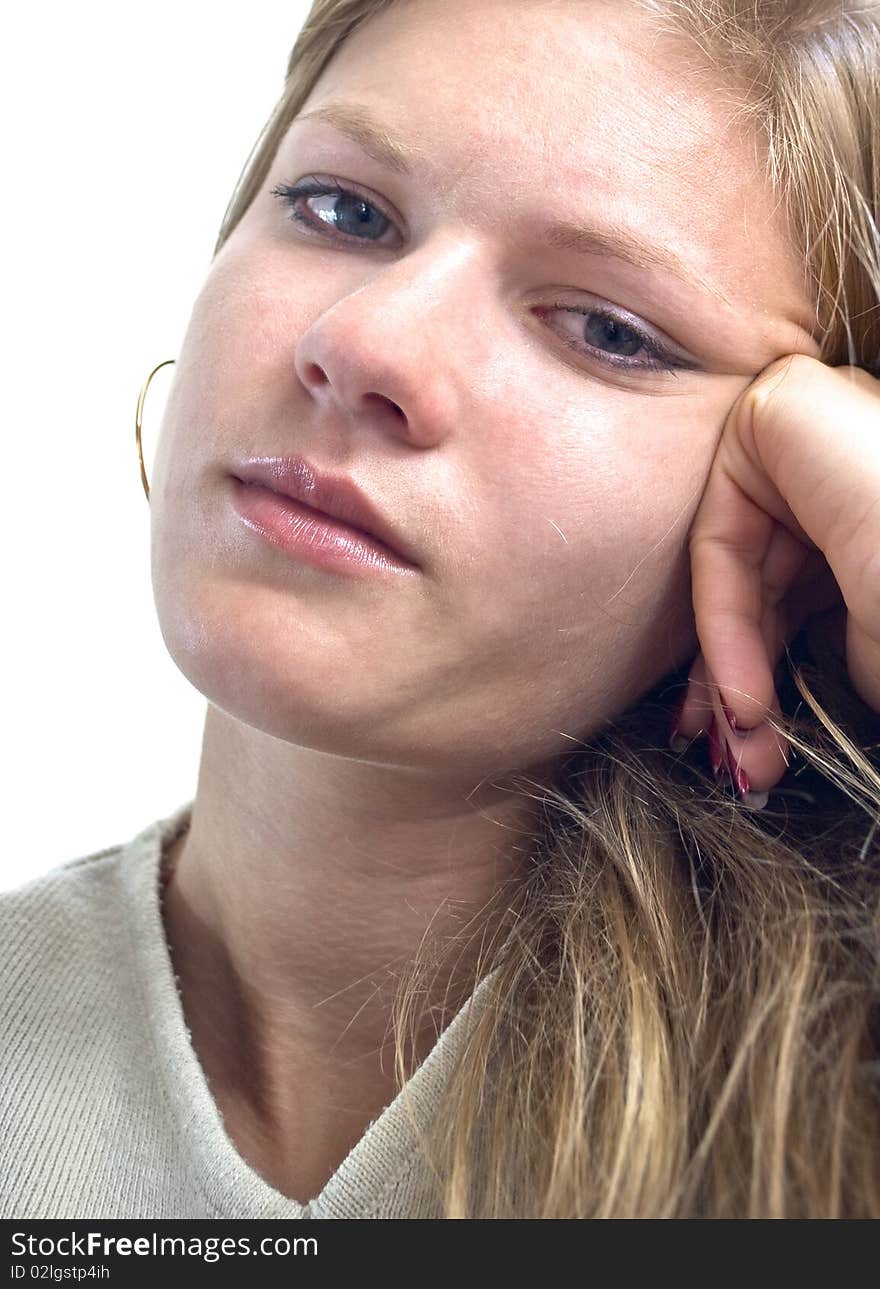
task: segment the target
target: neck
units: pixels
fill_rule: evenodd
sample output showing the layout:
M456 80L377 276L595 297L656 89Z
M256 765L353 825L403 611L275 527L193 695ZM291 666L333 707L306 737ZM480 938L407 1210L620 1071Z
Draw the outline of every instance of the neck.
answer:
M418 1064L475 986L480 947L502 932L525 867L534 817L515 793L472 794L404 773L320 754L267 737L209 705L192 824L170 850L175 873L165 898L166 928L195 1045L201 1035L203 1063L213 1065L213 1083L276 1133L300 1117L304 1105L331 1118L347 1105L358 1124L393 1094L394 990L402 974L425 947L435 966L428 984L423 1022L406 1047L413 1065Z

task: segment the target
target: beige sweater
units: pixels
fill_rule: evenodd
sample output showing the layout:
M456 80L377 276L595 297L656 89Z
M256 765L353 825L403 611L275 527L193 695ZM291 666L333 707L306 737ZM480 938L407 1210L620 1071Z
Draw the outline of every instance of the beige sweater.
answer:
M411 1218L440 1216L435 1186L419 1158L402 1099L408 1092L421 1119L433 1101L492 975L486 977L454 1018L402 1092L376 1118L318 1195L304 1205L274 1189L240 1156L228 1135L190 1040L161 919L159 877L162 848L188 823L192 800L126 842L62 864L13 891L0 893L0 1218Z

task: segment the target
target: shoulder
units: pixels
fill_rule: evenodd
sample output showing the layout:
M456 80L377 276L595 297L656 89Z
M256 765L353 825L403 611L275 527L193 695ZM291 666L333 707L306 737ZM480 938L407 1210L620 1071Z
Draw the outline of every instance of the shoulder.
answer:
M114 915L116 875L124 847L119 845L65 862L13 890L0 893L0 1069L0 1127L5 1165L25 1168L36 1139L54 1122L57 1131L96 1080L96 1064L107 1068L107 1020L120 1012L120 999L132 977L117 926L122 918ZM0 1211L5 1206L0 1184Z
M5 1027L14 1021L26 1027L77 1008L87 997L115 993L130 968L135 939L141 931L140 909L158 906L157 885L162 846L188 807L180 807L173 815L152 822L131 839L62 862L49 871L0 894L0 1044Z
M20 975L38 967L43 974L54 967L71 969L73 955L100 935L100 923L106 919L112 908L116 871L126 845L120 843L86 855L70 859L17 887L0 893L0 1000L13 983L22 983Z
M153 822L132 839L69 860L16 888L0 893L0 1143L0 1216L66 1216L91 1203L113 1209L119 1195L105 1190L108 1176L125 1177L119 1151L154 1148L143 1146L143 1134L160 1131L161 1083L152 1061L152 1016L146 991L147 977L162 947L158 879L163 843L174 817ZM106 1173L94 1171L97 1159Z

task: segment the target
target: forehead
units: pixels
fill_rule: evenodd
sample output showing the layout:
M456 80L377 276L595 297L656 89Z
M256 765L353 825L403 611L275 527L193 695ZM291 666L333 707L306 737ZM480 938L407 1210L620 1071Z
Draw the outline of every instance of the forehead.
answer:
M704 69L654 30L647 14L625 0L409 0L392 5L355 32L335 55L302 110L338 96L369 102L394 135L417 150L419 179L476 217L487 201L500 202L512 221L527 205L564 195L567 215L599 215L626 228L641 229L683 261L727 309L788 318L811 326L803 272L762 174L762 148L743 125L736 99L709 79Z

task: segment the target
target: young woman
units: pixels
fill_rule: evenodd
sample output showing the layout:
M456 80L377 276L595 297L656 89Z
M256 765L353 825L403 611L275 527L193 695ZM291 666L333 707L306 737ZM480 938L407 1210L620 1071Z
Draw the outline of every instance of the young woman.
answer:
M880 6L860 0L559 0L316 0L291 55L283 94L241 176L178 357L149 491L156 610L171 657L209 702L196 797L124 845L70 862L0 900L4 1052L0 1214L14 1216L880 1217L878 713L880 698Z

